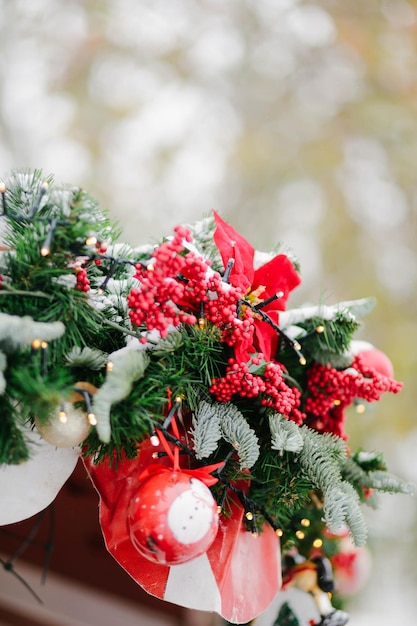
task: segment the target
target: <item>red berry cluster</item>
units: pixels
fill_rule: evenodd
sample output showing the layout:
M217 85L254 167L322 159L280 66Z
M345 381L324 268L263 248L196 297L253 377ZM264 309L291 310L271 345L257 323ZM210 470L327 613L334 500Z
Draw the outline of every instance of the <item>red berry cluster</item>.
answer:
M210 262L205 260L193 252L189 251L183 258L184 263L181 272L181 279L184 285L184 301L180 304L190 310L199 311L200 303L207 301L208 297L207 291L208 287L208 274Z
M367 402L378 401L383 393L388 392L397 393L401 390L402 384L379 373L374 369L365 365L359 354L355 358L350 367L344 370L337 370L329 366L316 363L309 369L307 377L307 397L305 403L305 411L307 415L307 423L312 427L321 432L330 432L346 439L344 431L344 425L346 418L346 408L352 404L356 398L361 398Z
M209 279L207 284L208 296L205 307L205 314L207 319L221 329L221 341L227 345L234 348L235 357L238 361L247 362L249 358L249 352L254 352L253 344L254 338L254 324L252 311L245 306L238 314L239 301L242 297L242 292L240 288L232 286L222 281L220 275L216 274Z
M146 325L147 330L158 330L163 338L168 335L169 326L177 326L181 323L193 324L197 322L195 315L185 312L178 308L177 304L186 300L186 282L182 282L178 278L187 264L185 257L180 255L184 250L182 240L191 241L190 232L182 227L177 227L173 239L165 242L154 251L151 262L146 268L141 265L137 266L135 277L139 280L140 286L131 290L127 298L130 310L129 315L133 324L138 327Z
M247 365L233 358L229 359L225 376L213 379L212 384L209 390L219 402L229 402L234 395L249 398L259 397L261 405L266 406L295 421L300 424L305 416L298 409L300 402L300 393L298 389L289 387L283 377L283 368L279 363L271 362L266 364L262 375L251 373L251 365L259 365L260 357L254 357Z
M185 252L182 240L191 241L190 232L182 227L177 227L174 238L170 241L165 242L154 251L152 260L148 267L138 266L135 277L139 280L140 286L132 289L128 297L128 303L130 310L130 319L137 327L146 326L147 330L157 329L163 337L168 334L168 326L177 326L181 323L194 324L202 304L205 318L221 330L220 340L235 349L235 354L242 360L248 360L248 352L252 352L254 329L252 312L245 307L239 316L237 312L239 300L243 297L241 289L223 282L220 273L210 270L210 264L192 251Z
M266 385L265 397L262 397L261 404L272 408L281 414L294 419L294 421L302 423L304 416L298 409L300 402L301 394L297 388L293 388L288 386L283 377L284 369L282 365L276 362L270 362L265 365L264 378Z
M220 340L230 346L234 347L235 355L242 360L248 361L248 352L253 352L253 341L254 329L252 312L246 308L238 314L239 302L243 295L241 289L224 282L219 273L209 270L209 264L190 251L185 258L185 265L181 273L186 282L184 296L187 300L179 304L197 312L203 303L204 315L205 319L219 328L221 332Z
M87 276L87 272L85 268L79 265L76 269L76 283L75 288L80 291L84 292L88 292L90 289L90 282Z

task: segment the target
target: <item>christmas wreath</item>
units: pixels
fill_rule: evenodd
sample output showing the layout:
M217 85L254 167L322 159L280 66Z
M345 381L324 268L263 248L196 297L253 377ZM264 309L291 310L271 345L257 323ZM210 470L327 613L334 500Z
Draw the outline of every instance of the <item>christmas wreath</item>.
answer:
M1 185L0 320L0 461L7 469L0 489L6 502L2 525L30 516L47 505L71 473L79 453L100 496L100 521L108 550L140 585L155 596L194 608L218 612L233 624L248 621L266 609L283 586L297 585L315 595L305 579L314 572L314 588L327 597L333 585L325 573L330 558L336 565L339 545L348 532L356 546L364 545L367 533L361 504L373 505L378 491L410 493L410 486L388 472L382 454L349 450L345 428L347 409L352 406L359 412L385 392L398 393L402 384L394 380L389 358L372 346L353 339L361 318L373 305L372 299L288 309L289 296L300 282L298 263L289 253L260 254L216 213L191 226L179 226L160 243L136 248L118 242L118 231L95 201L81 189L56 186L39 171L14 173ZM32 464L54 475L56 483L24 505L18 488L8 489L12 475ZM320 624L345 623L343 615L318 599Z

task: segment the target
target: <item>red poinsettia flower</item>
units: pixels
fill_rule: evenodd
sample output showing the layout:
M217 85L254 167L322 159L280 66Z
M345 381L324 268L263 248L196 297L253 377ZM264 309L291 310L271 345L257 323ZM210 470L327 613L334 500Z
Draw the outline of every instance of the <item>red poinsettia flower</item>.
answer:
M253 304L257 304L279 294L278 298L261 308L276 325L279 320L279 311L285 310L285 306L290 292L299 284L301 279L290 259L284 254L279 254L263 265L255 270L254 265L255 250L244 237L239 234L214 211L214 217L216 225L214 236L215 243L221 255L225 268L231 258L235 262L229 274L229 281L233 286L240 287L245 294L245 298ZM271 325L259 318L255 320L255 335L256 347L264 356L266 360L271 360L276 352L278 341L278 335Z

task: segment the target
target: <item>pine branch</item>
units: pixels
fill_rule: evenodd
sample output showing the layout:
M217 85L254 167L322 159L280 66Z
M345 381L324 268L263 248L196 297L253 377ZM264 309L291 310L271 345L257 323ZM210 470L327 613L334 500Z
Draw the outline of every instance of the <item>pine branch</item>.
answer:
M323 507L324 519L329 530L337 535L346 525L356 546L360 547L366 543L367 533L367 528L361 508L358 494L352 486L345 481L336 481L332 484L328 481L327 488L322 489L324 497L324 503Z
M3 464L19 464L29 458L29 448L22 432L18 425L14 408L8 396L3 394L0 398L0 411L1 415L0 424L0 466Z
M230 403L216 403L210 404L202 400L192 419L193 427L190 432L193 438L197 458L205 458L214 452L218 446L218 443L221 437L235 449L239 457L240 469L252 468L259 456L260 451L257 436L237 407Z
M292 421L279 414L269 415L269 424L271 432L271 448L278 451L282 454L284 451L293 452L300 452L304 444L303 438L300 431L299 427Z
M367 471L360 466L354 456L346 458L341 467L342 473L345 480L352 484L363 501L368 501L364 494L364 490L373 490L390 493L394 493L413 494L413 485L382 469L371 470Z
M298 461L310 480L323 493L324 503L323 509L326 523L331 532L338 532L346 523L353 539L357 545L363 545L366 537L366 526L359 505L359 498L356 492L342 477L341 466L346 455L346 445L344 441L337 437L329 434L323 435L312 430L303 425L301 429L304 439L304 446L298 456Z
M236 406L231 403L222 404L219 402L216 406L216 411L218 416L220 428L223 439L233 446L239 455L240 467L242 469L251 468L255 463L259 456L260 451L258 439L255 433L250 427L243 415Z
M383 471L375 471L369 473L369 488L388 493L400 493L408 495L412 495L414 491L414 486L412 483L404 481L400 478L389 472Z
M217 448L219 439L221 438L221 433L218 415L216 409L216 405L210 404L203 400L199 405L197 410L192 416L192 426L190 433L193 440L193 445L197 459L202 459L210 456Z
M99 370L105 367L108 356L104 352L87 347L81 348L77 346L74 346L65 357L65 359L69 367L74 368L84 368L94 370Z

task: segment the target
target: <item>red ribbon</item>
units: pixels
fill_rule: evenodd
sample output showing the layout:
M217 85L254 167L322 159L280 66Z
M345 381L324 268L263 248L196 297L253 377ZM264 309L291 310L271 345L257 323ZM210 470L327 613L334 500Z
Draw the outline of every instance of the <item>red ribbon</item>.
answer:
M173 452L162 431L158 429L156 431L163 447L167 455L171 460L173 464L172 468L162 465L156 463L149 465L143 470L139 476L139 483L156 474L168 471L171 472L181 472L199 480L209 487L212 486L218 482L218 478L211 475L211 473L223 467L225 462L202 466L194 469L180 467L179 460L179 448L176 444ZM171 423L173 432L176 438L179 439L179 433L175 418L173 418Z

